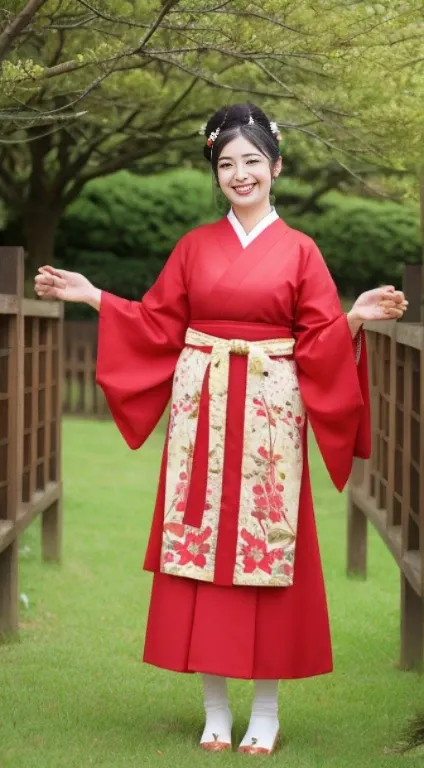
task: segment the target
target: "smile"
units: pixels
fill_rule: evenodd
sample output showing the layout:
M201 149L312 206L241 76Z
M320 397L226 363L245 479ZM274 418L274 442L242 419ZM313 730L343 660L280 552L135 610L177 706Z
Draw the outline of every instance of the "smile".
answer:
M256 183L250 183L252 184L233 187L233 189L237 194L242 195L247 195L253 190L256 185Z

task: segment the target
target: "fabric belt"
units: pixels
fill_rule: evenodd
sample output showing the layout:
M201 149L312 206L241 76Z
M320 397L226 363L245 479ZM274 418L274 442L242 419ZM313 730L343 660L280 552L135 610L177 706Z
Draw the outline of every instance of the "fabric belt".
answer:
M266 376L266 366L270 357L283 357L292 355L295 343L294 338L284 338L250 342L239 339L227 340L188 328L185 339L186 345L211 353L209 384L209 393L218 395L228 390L228 382L230 359L230 353L248 357L248 375L261 373Z

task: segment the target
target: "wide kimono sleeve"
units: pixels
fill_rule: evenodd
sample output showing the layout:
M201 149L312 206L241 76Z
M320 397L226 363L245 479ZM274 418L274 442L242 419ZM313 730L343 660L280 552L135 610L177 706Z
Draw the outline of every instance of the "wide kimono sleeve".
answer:
M184 266L187 248L185 236L176 246L155 283L148 291L140 302L125 300L103 290L100 303L96 380L103 390L113 418L125 440L132 449L140 447L157 424L171 396L173 375L179 355L184 346L185 333L189 323L189 305L184 279Z
M342 490L350 475L354 456L368 458L370 454L370 415L366 344L364 331L353 342L346 316L342 310L336 287L318 248L311 240L306 245L301 247L302 255L299 271L294 322L295 354L298 368L299 384L308 419L312 427L321 453L332 480L338 489Z

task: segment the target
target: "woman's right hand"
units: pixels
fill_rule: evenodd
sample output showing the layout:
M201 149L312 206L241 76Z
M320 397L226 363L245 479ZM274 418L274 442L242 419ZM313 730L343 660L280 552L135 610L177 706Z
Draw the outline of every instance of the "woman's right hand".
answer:
M37 295L45 299L58 299L63 301L78 302L85 302L90 304L96 308L100 298L100 291L93 286L88 279L81 274L60 269L48 265L39 268L39 273L35 278L34 290Z

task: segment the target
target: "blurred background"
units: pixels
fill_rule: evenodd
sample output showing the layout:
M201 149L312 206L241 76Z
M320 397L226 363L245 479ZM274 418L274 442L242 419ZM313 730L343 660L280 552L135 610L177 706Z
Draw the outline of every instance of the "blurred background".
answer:
M424 34L421 2L348 2L267 0L262 3L161 0L157 2L109 0L100 4L76 0L35 0L31 2L3 2L0 14L0 129L0 244L25 246L27 294L32 296L32 280L38 266L48 263L83 272L95 284L129 298L139 298L155 278L177 239L192 226L220 217L225 209L212 183L208 165L203 159L200 127L216 109L231 102L250 101L261 106L281 128L284 173L273 189L277 210L286 221L317 239L342 295L351 297L382 282L400 282L403 263L420 264L422 253L419 202L419 180L422 157L424 70ZM88 308L67 306L66 318L93 316Z

